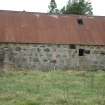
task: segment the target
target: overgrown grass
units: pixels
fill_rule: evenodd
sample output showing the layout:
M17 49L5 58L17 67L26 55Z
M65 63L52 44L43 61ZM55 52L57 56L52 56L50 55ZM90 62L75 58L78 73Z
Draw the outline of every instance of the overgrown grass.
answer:
M0 105L105 105L105 72L101 71L93 72L88 72L64 71L54 71L50 72L30 71L10 71L12 72L1 73L0 76Z

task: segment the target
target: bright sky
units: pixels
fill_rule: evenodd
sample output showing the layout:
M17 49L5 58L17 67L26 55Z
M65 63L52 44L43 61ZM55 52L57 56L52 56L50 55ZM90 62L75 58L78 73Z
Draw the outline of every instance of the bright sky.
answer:
M51 0L0 0L0 9L3 10L12 10L23 11L23 10L27 11L31 11L35 12L33 11L38 12L47 12L48 10L48 5L50 1ZM103 16L101 15L105 16L105 0L90 0L92 4L94 11L93 9L94 15L99 15ZM64 6L67 2L69 0L56 0L56 2L58 6L58 8L60 8Z

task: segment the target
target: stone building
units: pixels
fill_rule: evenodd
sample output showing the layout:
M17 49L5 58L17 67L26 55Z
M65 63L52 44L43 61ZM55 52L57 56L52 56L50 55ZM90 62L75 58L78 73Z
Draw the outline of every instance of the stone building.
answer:
M88 70L105 69L105 17L93 16L62 15L64 16L51 15L40 13L23 12L11 11L0 11L0 68L3 69L13 69L44 70L55 70L57 69L68 70L72 69L77 70Z

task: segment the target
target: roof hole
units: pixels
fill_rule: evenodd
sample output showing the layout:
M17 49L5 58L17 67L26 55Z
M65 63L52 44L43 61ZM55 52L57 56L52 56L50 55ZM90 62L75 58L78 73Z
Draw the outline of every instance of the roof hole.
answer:
M83 25L83 20L81 19L77 19L77 21L79 25Z

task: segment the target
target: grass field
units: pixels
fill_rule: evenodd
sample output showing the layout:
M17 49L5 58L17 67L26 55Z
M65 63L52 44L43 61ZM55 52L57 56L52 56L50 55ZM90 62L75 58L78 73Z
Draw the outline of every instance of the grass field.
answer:
M59 71L45 72L35 71L37 72L31 71L10 71L12 72L0 73L0 105L105 105L105 72L101 71L93 72L87 72L63 71Z

